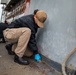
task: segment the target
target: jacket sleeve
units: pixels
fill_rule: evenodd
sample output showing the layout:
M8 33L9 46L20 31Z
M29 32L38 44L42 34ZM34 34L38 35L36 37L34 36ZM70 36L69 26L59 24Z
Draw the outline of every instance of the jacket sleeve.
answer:
M21 18L17 19L12 22L10 22L12 23L8 25L8 28L17 28L21 27L22 23L20 19Z
M29 47L34 53L34 51L38 51L37 42L36 44L35 34L31 34L30 40L29 43Z

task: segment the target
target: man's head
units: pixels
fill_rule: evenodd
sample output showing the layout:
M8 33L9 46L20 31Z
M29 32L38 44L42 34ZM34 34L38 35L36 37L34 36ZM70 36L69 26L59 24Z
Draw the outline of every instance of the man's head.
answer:
M46 15L45 11L41 10L38 10L34 16L35 21L37 25L41 28L45 27L44 26L44 22L45 22L47 18L47 13Z

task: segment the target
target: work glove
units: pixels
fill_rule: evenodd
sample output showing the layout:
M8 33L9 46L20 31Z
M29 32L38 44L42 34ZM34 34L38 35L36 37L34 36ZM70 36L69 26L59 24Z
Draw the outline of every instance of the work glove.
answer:
M35 53L34 58L37 62L40 62L41 61L41 57L40 54L36 54Z

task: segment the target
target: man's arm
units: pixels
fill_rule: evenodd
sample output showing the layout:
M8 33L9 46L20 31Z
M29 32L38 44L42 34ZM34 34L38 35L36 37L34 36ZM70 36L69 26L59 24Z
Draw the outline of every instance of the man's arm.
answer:
M21 18L17 19L12 22L8 25L8 28L17 28L21 27L22 23L23 22L19 19Z
M38 49L37 44L35 37L35 34L31 34L30 40L29 43L29 47L34 53L38 53Z
M36 35L32 34L29 42L29 46L31 50L32 50L34 54L34 58L37 62L41 62L41 57L39 53L38 54L38 49L36 41L35 36Z

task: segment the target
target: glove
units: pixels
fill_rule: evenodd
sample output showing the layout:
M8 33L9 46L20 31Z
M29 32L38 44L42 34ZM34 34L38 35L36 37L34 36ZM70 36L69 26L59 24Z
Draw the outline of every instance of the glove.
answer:
M38 62L42 61L41 60L41 58L40 54L35 54L34 59Z

